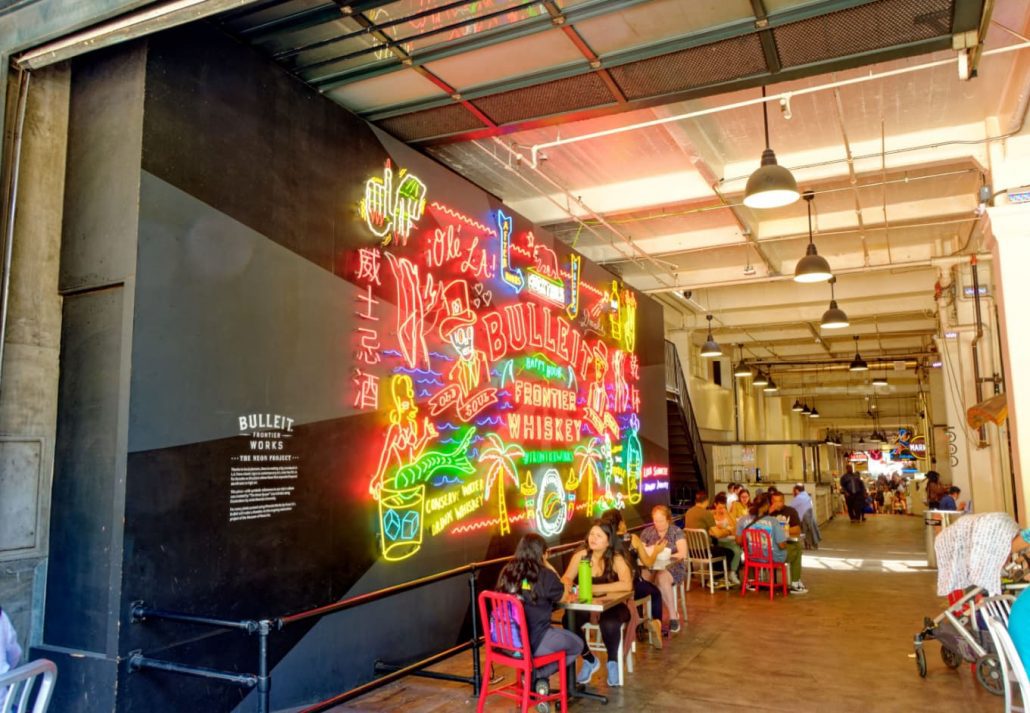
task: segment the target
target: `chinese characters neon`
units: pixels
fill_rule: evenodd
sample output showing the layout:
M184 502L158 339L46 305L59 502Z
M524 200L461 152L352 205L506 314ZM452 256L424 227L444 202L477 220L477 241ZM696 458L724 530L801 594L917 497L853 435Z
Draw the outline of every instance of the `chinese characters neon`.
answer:
M516 228L516 218L499 209L471 213L428 199L425 183L388 162L382 174L368 180L360 209L364 229L381 244L354 250L351 276L356 289L351 329L353 406L369 415L378 410L386 420L374 436L353 444L358 467L366 473L382 559L393 562L413 557L430 541L486 531L505 536L516 528L530 528L557 537L575 517L594 517L606 508L638 506L649 492L643 462L654 442L641 435L642 365L638 350L637 314L642 297L549 238Z

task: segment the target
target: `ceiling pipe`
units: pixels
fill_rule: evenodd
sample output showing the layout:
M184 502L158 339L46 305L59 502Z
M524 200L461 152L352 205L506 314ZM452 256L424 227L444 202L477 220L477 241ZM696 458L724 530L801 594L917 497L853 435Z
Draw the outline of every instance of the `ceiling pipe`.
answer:
M661 260L682 255L710 252L723 249L735 249L747 243L733 242L652 254L656 259ZM981 217L976 215L965 218L950 220L903 224L893 226L900 229L933 227L948 225L955 225L979 221ZM760 240L761 244L802 240L807 240L808 234L793 234L769 237ZM863 232L859 229L849 229L813 233L814 237L822 237L853 234ZM626 262L617 258L606 260L594 261L602 265ZM881 224L867 225L867 230L875 230L886 229L885 225Z
M850 360L840 361L836 360L819 362L795 362L785 361L751 362L755 364L767 366L771 370L776 366L775 373L812 373L842 371L849 371ZM885 357L867 360L871 370L893 370L898 362L904 362L905 369L913 369L919 366L920 362L918 359L912 359L913 354L901 355L896 359ZM937 354L930 352L922 354L923 358L928 358ZM789 366L795 364L819 364L819 366ZM788 368L779 368L782 366L788 366Z
M535 161L530 167L534 172L550 185L564 194L567 200L573 201L586 213L594 218L601 225L608 229L624 243L643 260L651 263L658 271L666 273L675 282L676 277L674 273L641 248L629 238L624 235L604 218L587 205L578 197L573 195L564 187L537 167ZM493 137L493 143L506 151L520 163L525 162L525 157L518 151L498 137ZM506 166L510 165L477 142L471 142L499 162ZM653 276L669 288L674 287L655 273ZM604 239L599 233L591 228L591 231ZM572 215L571 210L565 209L568 214Z
M849 268L835 268L835 275L862 273L897 269L936 268L967 262L970 256L966 255L958 256L937 256L929 259ZM645 289L641 291L647 294L671 290L692 289L707 289L783 281L788 280L793 281L793 275L778 275L774 276L742 278L734 280L706 283L681 284L665 287ZM991 253L977 253L977 260L984 261L992 259Z
M842 138L849 175L849 182L851 186L863 253L864 265L868 267L870 260L868 246L866 238L864 221L860 199L860 192L857 187L858 181L854 158L844 122L842 101L839 88L833 88L835 114Z
M530 147L530 166L537 168L539 152L545 149L604 137L678 121L686 120L769 102L789 101L793 96L800 96L912 73L949 65L957 64L957 57L875 73L871 71L866 75L756 98L633 124L537 144ZM995 55L1030 48L1030 41L1015 44L982 52L982 56Z
M492 152L477 141L470 142L475 146L510 170L531 188L568 215L572 219L601 239L605 241L625 258L624 262L631 262L638 265L639 259L627 254L610 236L604 236L590 225L574 214L568 207L561 204L553 197L542 190L525 176L517 171L510 165L502 161Z
M625 209L604 214L610 222L620 223L639 222L691 215L742 207L744 203L721 202L716 204L707 204L691 209L675 210L636 217L635 214L647 208ZM972 173L983 174L979 168L965 168L956 170L900 178L860 184L856 188L863 189L898 184L907 184L929 179L944 178ZM851 185L839 188L829 188L812 191L816 197L839 192L852 191ZM562 223L544 223L545 227L553 229ZM837 234L834 232L816 232L816 236ZM739 245L742 243L728 243L724 245ZM797 237L807 237L807 234ZM627 217L620 219L621 215Z

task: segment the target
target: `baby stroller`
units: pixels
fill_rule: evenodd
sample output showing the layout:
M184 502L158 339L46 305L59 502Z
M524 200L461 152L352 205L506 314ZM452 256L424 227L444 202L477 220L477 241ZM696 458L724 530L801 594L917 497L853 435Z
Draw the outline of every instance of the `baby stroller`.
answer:
M1010 560L1011 542L1020 529L1010 517L1002 512L962 517L938 535L935 544L938 566L938 593L948 596L948 607L935 618L925 617L923 629L914 636L915 657L919 676L927 677L927 662L923 642L931 640L940 641L942 661L951 669L956 669L964 662L974 665L976 678L987 691L1000 696L1004 695L1004 684L998 656L981 611L994 614L1006 622L1012 595L1000 593L1006 588L1023 586L1013 584L1003 585L1002 572L1008 582L1021 582L1026 572L1025 558Z
M923 645L924 641L935 640L941 643L940 656L945 665L955 670L964 662L973 664L978 682L989 692L999 696L1004 695L1004 683L994 642L987 629L981 610L993 614L1004 613L1003 619L1007 621L1007 612L1013 597L1009 594L989 598L986 591L978 587L972 587L959 597L955 598L943 612L934 619L924 618L924 629L914 636L915 657L919 675L925 678L927 674L927 661Z

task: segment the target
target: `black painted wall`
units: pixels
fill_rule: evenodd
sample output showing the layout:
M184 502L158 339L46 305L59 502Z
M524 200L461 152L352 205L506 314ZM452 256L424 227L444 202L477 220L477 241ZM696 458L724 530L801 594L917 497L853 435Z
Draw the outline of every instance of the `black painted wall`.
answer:
M368 477L354 453L382 435L382 415L357 413L350 399L354 318L353 252L370 241L357 212L366 177L380 173L387 157L424 177L438 198L470 215L488 216L502 204L462 178L375 130L208 26L198 25L75 62L64 261L66 296L57 458L44 654L62 659L56 709L65 711L255 710L253 699L230 687L160 673L127 673L124 659L135 649L156 657L225 669L254 671L256 641L243 635L158 623L132 624L127 613L134 600L164 608L225 617L270 617L299 610L469 562L510 553L522 531L428 540L417 558L384 567L378 556L375 507L364 494ZM457 643L466 627L466 582L459 580L282 632L272 638L274 709L313 701L371 678L374 659L403 662ZM243 448L236 418L249 413L286 413L297 421L287 447L301 458L292 511L261 520L228 523L229 462ZM638 351L641 361L641 439L648 464L667 463L661 307L638 294ZM626 511L634 523L667 494L659 490ZM584 278L598 285L612 279L602 268L584 263ZM561 535L566 541L581 536L587 521L580 517ZM536 236L563 256L569 252L537 229ZM515 215L518 232L533 227Z

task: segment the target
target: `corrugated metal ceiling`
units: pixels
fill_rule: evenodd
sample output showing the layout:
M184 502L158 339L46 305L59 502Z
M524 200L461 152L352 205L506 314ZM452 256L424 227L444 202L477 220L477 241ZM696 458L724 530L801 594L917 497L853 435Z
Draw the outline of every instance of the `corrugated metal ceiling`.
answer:
M954 32L975 28L983 0L782 0L771 2L740 0L578 0L492 0L470 1L424 0L332 2L324 0L277 0L224 16L222 26L337 102L369 118L406 141L424 143L494 134L572 115L629 110L654 103L727 92L737 87L807 76L948 47Z

